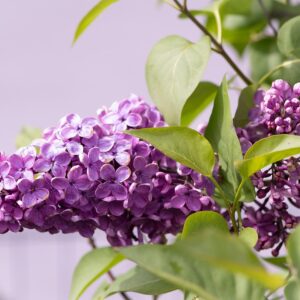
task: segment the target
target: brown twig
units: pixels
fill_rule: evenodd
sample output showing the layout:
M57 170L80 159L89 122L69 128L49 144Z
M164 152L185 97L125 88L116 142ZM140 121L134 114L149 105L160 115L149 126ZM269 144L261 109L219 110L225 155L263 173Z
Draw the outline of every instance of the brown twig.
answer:
M223 57L229 64L239 76L247 85L251 85L252 83L251 79L249 79L232 59L224 48L222 44L218 42L214 36L206 29L204 25L199 22L197 18L194 17L192 13L188 10L188 8L183 5L177 0L173 0L175 4L179 7L180 11L190 19L203 33L209 37L210 37L211 41L215 48L213 48L216 52L223 56Z
M97 247L94 239L92 238L88 238L88 242L92 249L96 249ZM108 276L113 283L116 279L114 275L110 269L107 273L108 275ZM123 298L125 300L131 300L127 295L126 293L122 292L120 292L120 294Z
M273 24L271 19L271 15L270 13L265 6L263 2L263 0L258 0L259 3L266 18L269 26L273 32L273 33L276 38L277 34L277 30Z

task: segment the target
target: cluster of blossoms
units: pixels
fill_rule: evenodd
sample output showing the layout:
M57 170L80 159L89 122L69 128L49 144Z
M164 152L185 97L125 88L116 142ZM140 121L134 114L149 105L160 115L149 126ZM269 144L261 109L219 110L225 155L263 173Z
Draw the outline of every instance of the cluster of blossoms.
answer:
M97 228L105 231L109 242L113 245L129 245L135 242L151 241L157 243L165 242L166 234L176 234L180 231L187 216L196 211L203 210L220 210L211 197L214 190L212 184L204 177L168 158L147 143L124 133L125 129L166 126L158 110L135 96L116 103L109 109L104 108L99 110L96 117L81 118L75 114L68 115L61 120L58 126L45 130L42 139L35 140L30 146L22 148L10 156L0 155L0 233L21 231L25 228L35 229L41 232L55 233L60 232L67 233L78 232L85 237L91 237Z
M61 119L57 127L49 128L44 131L43 138L34 141L30 146L22 148L8 157L0 152L0 233L21 231L25 228L35 229L41 232L56 233L60 232L67 233L78 232L85 237L91 237L97 228L105 231L109 242L116 246L147 242L165 243L167 234L176 234L181 231L184 221L191 213L202 210L222 211L212 199L214 187L207 178L172 160L147 143L124 133L126 129L167 126L156 108L146 103L136 96L130 98L115 103L108 109L104 108L99 110L96 117L81 118L75 114L71 114ZM300 158L293 157L279 162L253 175L252 181L256 189L256 198L252 204L243 205L243 226L255 228L259 235L256 250L273 248L272 255L277 255L293 227L300 222ZM237 133L244 153L256 141L270 135L287 133L300 135L300 82L292 86L282 80L276 80L268 91L258 90L255 96L255 107L249 112L250 122L243 128L237 128Z
M300 221L300 160L297 156L291 158L278 162L268 168L256 173L252 180L256 190L256 198L253 205L244 206L244 226L254 227L258 232L259 236L259 240L256 246L257 250L273 248L272 253L276 256L279 252L287 237L291 229L295 227ZM249 114L250 121L244 129L238 128L237 131L244 152L255 142L260 139L275 134L293 134L300 135L300 83L295 84L292 88L286 81L280 80L276 80L268 91L258 90L255 96L255 108L252 109Z

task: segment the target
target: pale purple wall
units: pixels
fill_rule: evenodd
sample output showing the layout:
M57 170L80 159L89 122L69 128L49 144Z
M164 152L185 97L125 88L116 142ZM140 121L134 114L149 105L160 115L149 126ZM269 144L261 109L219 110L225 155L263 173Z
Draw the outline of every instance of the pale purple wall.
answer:
M82 0L0 0L0 149L9 153L14 150L15 137L23 125L30 125L43 128L55 124L61 116L72 111L84 116L94 114L97 108L124 97L133 92L148 98L144 75L144 64L151 47L161 38L170 34L181 34L194 40L199 38L199 32L187 21L179 21L172 9L166 5L159 7L156 0L121 0L98 19L72 49L71 45L73 33L79 20L97 1ZM73 269L80 256L88 250L87 242L77 235L61 235L53 236L31 232L26 232L21 234L7 234L0 237L0 300L66 300ZM232 73L220 57L214 56L206 72L205 78L220 82L225 72ZM99 244L104 245L105 239L99 232L97 238ZM180 299L179 295L166 297L166 299ZM199 1L203 6L206 1ZM114 299L120 299L117 295Z

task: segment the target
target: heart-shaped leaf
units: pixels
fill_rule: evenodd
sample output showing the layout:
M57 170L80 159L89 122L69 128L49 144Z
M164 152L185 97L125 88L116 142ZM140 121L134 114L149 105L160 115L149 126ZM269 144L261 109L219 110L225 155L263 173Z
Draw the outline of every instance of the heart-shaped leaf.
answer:
M202 78L203 73L208 61L210 54L210 39L204 36L198 43L193 43L179 36L170 36L163 39L156 44L149 55L146 65L146 78L150 95L169 125L179 125L181 120L181 113L185 103L195 90Z

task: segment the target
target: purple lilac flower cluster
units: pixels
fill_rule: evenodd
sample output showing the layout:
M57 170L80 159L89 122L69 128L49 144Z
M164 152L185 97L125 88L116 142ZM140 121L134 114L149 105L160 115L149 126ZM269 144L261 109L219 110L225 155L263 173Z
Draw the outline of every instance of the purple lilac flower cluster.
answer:
M244 206L244 226L252 227L258 230L259 240L256 246L257 250L267 249L272 248L272 254L276 256L285 242L290 230L297 225L300 221L300 158L296 157L292 157L274 164L268 168L261 171L253 176L253 183L257 191L254 205L248 205ZM271 135L284 133L300 135L300 83L295 84L292 88L285 80L275 80L270 89L266 91L262 90L257 91L255 98L255 107L249 113L250 121L244 129L238 128L237 132L244 152L255 142L260 139Z
M75 114L71 114L61 119L57 127L49 128L44 131L43 138L35 141L30 146L22 148L10 156L0 155L0 233L21 231L25 228L35 229L41 232L56 233L60 232L67 233L78 232L85 237L91 237L97 228L105 231L109 242L113 245L128 245L134 242L164 242L166 234L175 234L180 231L187 216L196 211L203 210L215 210L219 209L211 197L213 190L212 184L204 177L168 158L147 143L129 135L123 133L125 129L166 126L158 110L135 96L115 103L109 109L103 108L98 111L96 117L81 118Z

